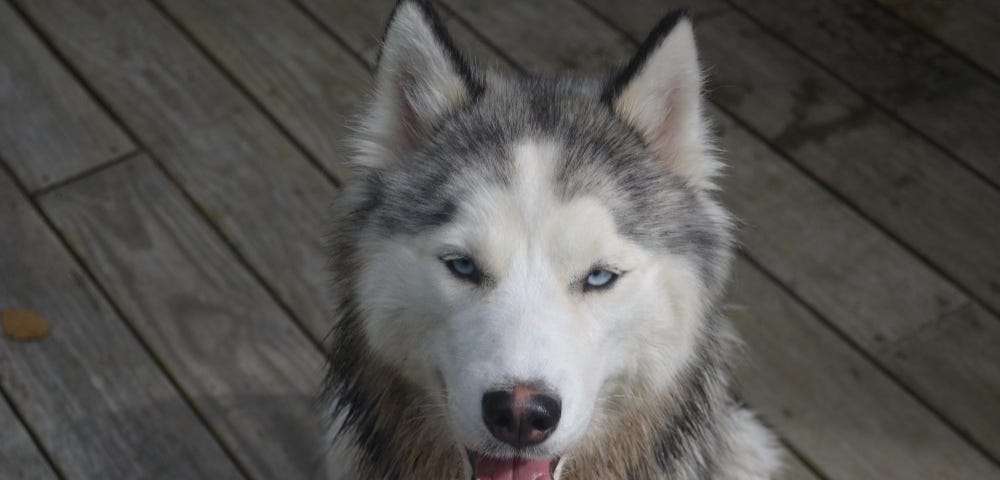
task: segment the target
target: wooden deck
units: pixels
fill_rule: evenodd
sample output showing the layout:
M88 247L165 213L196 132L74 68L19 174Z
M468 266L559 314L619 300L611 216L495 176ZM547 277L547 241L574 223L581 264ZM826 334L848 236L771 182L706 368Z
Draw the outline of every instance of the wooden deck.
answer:
M311 397L322 370L326 315L323 228L344 164L338 141L369 80L381 28L393 0L0 0L0 309L31 309L52 321L51 335L32 343L0 338L0 479L73 478L310 478L318 441ZM787 479L1000 479L1000 55L1000 6L983 0L700 0L693 6L701 49L711 76L710 110L730 164L722 196L745 223L729 297L732 318L748 344L748 360L738 379L745 397L779 433L788 452ZM527 71L592 70L623 59L670 4L661 0L440 0L444 20L465 50L502 68Z

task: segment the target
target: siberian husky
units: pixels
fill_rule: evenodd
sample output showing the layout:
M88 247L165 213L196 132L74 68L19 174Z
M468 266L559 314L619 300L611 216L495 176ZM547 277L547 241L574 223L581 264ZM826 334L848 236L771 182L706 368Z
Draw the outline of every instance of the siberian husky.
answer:
M780 455L772 436L731 394L729 359L735 339L719 307L732 254L731 218L714 197L719 166L701 104L701 76L691 22L684 12L669 13L657 26L628 63L605 76L523 76L486 69L464 60L426 0L401 0L388 22L377 67L373 95L351 139L356 176L345 183L331 246L335 318L324 397L329 423L328 479L571 480L596 479L767 479L777 470Z

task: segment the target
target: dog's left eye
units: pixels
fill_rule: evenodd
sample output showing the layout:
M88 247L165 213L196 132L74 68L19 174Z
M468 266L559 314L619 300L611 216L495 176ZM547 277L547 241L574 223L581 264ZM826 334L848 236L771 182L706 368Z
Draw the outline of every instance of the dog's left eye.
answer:
M613 285L620 275L605 269L596 269L591 271L585 281L584 290L593 290L606 289Z
M476 284L480 283L481 278L479 270L475 263L470 258L464 257L444 259L445 264L452 274L459 278Z

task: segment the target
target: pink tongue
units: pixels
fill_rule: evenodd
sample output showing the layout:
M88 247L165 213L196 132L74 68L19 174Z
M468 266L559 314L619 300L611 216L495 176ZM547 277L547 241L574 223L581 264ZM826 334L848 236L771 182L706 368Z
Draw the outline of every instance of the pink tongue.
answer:
M499 459L480 456L476 459L475 472L475 477L481 480L552 480L549 471L551 461L547 459Z

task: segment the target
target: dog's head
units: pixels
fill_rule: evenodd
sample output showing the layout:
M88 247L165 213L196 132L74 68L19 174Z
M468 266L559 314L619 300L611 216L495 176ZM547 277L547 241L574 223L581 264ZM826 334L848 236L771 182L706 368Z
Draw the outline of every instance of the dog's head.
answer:
M584 443L601 441L620 416L636 416L637 400L669 391L694 350L706 312L717 298L729 261L728 215L712 200L713 178L720 167L711 150L700 99L701 76L690 22L682 12L666 17L625 67L603 78L543 78L501 74L467 63L455 48L434 12L423 1L401 1L387 27L375 78L374 94L353 138L358 175L348 183L337 234L345 261L334 261L341 299L349 299L356 314L352 335L362 340L366 354L419 389L439 407L422 420L438 422L443 442L470 452L476 476L487 478L499 473L542 474Z

